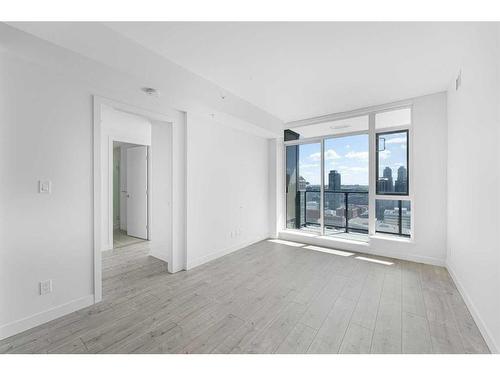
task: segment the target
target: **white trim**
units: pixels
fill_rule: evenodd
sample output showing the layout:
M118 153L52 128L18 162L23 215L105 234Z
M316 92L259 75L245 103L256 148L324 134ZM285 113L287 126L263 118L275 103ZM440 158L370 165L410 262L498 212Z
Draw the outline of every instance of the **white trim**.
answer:
M93 95L93 171L92 175L93 183L93 239L94 255L93 259L94 281L94 303L99 303L102 299L102 268L101 245L101 173L101 109L103 102L102 98Z
M358 131L346 132L341 133L331 134L315 137L306 138L298 139L299 140L284 141L284 146L299 145L306 144L319 143L325 140L333 139L338 138L343 138L349 136L368 134L369 130L362 130Z
M216 259L223 256L231 253L253 244L267 239L272 238L272 234L264 234L266 235L259 236L251 240L237 245L231 246L223 250L214 252L199 258L192 260L188 260L186 269L190 270L203 264Z
M500 345L497 344L494 339L493 336L487 327L480 315L472 300L464 287L457 274L454 270L452 264L447 260L445 265L458 290L462 296L466 305L474 320L478 328L491 352L498 354L500 353Z
M152 155L152 145L148 145L147 148L147 240L152 242L152 206L153 193L152 184L152 161L153 163Z
M379 195L375 194L374 196L376 200L393 200L410 201L412 200L410 196L408 195L388 195L390 194L384 195Z
M325 173L325 160L324 156L325 148L325 139L321 139L320 146L320 204L320 222L321 234L324 235L325 231L324 206L325 208L324 199L324 195ZM304 221L307 213L307 203L304 192L305 209L304 214Z
M368 214L369 218L368 222L369 226L368 231L369 235L374 235L376 232L376 188L377 184L376 177L376 143L375 120L375 113L368 113L369 131L369 142L368 149L369 153L368 168L369 179L368 206Z
M349 111L342 112L330 114L294 121L288 122L284 124L285 128L293 129L294 128L309 125L317 124L356 117L367 115L371 113L379 113L398 109L410 106L415 98L405 100L381 105L361 108Z
M58 318L91 305L94 303L94 295L89 295L69 302L29 316L13 322L0 326L0 340L9 337Z

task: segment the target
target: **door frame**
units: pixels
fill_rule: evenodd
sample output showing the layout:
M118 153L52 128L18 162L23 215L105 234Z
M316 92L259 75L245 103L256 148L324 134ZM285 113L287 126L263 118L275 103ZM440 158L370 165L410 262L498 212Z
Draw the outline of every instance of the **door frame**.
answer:
M102 128L101 119L102 106L106 106L124 112L147 118L152 121L158 121L172 124L172 126L181 127L185 126L174 117L145 110L133 106L95 95L93 95L93 134L92 138L93 144L93 203L92 207L93 213L93 279L94 303L99 303L102 299L102 244L101 240L102 236L102 219L101 210L102 206L101 185L102 181L101 168L103 164L101 152L102 143L107 141L102 139L101 132ZM168 272L175 272L185 268L185 264L173 264L173 261L179 254L169 253ZM150 219L152 212L150 204L150 200L148 200L148 226L150 226ZM150 175L151 159L148 162L148 179ZM185 252L185 249L180 248L178 253ZM148 146L148 157L151 153L151 149ZM171 241L173 242L175 234L173 232ZM173 208L174 200L172 195L171 200ZM150 186L150 180L148 180L148 189ZM137 143L129 140L128 143ZM128 142L124 138L122 142ZM112 146L111 148L111 157L112 155ZM172 208L172 215L174 211Z
M114 159L113 150L113 142L121 142L139 146L143 146L147 147L147 221L147 241L151 241L152 202L152 173L151 164L152 166L151 157L151 146L146 144L137 143L133 141L129 141L125 137L109 136L108 139L108 217L113 218L113 157ZM114 229L113 220L109 220L108 227L108 234L110 239L111 245L113 245L114 235Z

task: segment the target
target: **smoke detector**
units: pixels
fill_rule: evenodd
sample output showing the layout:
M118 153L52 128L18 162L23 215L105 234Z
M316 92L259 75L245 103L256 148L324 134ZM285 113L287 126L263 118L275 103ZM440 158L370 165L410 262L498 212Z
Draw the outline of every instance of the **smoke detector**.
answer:
M158 97L160 96L160 92L157 89L149 87L143 87L141 90L147 95L149 96Z

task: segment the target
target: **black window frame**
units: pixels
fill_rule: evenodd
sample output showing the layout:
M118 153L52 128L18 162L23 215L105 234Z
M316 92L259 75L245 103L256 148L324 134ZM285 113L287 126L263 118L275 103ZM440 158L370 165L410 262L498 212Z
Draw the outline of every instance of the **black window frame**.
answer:
M376 142L375 162L376 176L375 185L376 195L380 195L382 196L386 195L395 196L409 196L410 192L410 166L409 157L410 149L409 151L410 138L409 129L401 129L397 130L393 130L384 132L376 132L375 142ZM406 192L380 192L379 189L379 141L379 137L384 135L393 134L397 133L406 133L406 137L407 141L406 144L406 158L407 180L407 187Z

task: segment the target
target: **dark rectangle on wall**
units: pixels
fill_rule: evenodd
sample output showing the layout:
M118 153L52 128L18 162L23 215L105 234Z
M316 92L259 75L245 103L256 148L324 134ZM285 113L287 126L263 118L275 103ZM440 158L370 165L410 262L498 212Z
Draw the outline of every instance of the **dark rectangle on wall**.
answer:
M284 130L284 141L287 141L298 140L300 136L301 135L289 129L285 129L287 130Z

